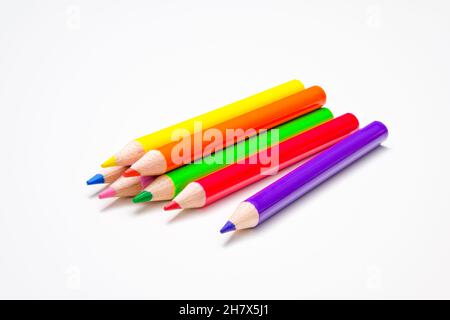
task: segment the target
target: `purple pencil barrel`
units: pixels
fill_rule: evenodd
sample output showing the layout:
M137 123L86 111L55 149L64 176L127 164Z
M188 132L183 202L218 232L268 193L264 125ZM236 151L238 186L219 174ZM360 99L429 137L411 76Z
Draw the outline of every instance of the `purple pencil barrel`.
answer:
M321 153L291 172L255 194L246 200L241 204L221 231L226 232L238 229L253 227L263 222L326 180L342 170L380 145L388 137L388 130L382 122L375 121L347 137Z

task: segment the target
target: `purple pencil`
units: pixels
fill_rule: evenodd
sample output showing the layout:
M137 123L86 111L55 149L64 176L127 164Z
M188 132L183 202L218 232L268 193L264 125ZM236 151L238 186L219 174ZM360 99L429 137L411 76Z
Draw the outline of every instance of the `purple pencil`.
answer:
M220 231L222 233L254 227L260 224L326 180L342 170L380 145L388 137L388 131L385 125L381 122L375 121L344 139L270 185L263 189L240 204L236 210Z

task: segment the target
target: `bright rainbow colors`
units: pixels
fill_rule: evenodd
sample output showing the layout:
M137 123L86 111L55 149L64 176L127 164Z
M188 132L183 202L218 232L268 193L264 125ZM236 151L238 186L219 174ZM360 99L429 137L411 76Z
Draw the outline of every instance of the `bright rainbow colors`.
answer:
M359 121L353 114L347 113L334 119L330 110L323 107L326 101L325 91L317 86L306 88L299 80L292 80L249 97L133 140L102 164L103 169L86 181L87 185L108 184L97 196L101 199L123 197L133 197L133 203L172 200L163 209L168 210L201 208L214 203L230 194L296 163L302 163L299 167L242 202L221 229L221 233L256 227L325 181L380 145L388 136L387 127L378 120L359 130ZM173 140L176 135L180 140Z

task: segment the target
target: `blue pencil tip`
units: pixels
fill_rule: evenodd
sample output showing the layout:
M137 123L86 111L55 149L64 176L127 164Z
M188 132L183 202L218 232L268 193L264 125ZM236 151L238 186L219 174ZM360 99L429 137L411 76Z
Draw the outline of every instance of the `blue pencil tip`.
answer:
M104 179L103 175L99 174L96 174L86 182L88 186L89 185L100 184L104 183Z
M225 225L224 225L220 231L221 234L229 232L236 230L235 226L232 222L228 221L227 221Z

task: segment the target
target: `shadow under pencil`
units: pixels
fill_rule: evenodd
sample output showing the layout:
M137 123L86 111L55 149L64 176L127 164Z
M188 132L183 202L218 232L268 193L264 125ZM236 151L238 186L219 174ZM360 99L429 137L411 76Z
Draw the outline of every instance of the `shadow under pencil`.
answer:
M387 152L391 149L385 146L381 145L374 149L361 158L357 160L349 166L307 193L296 202L304 203L310 201L319 195L319 190L325 188L329 185L331 185L345 178L353 172L375 157L379 157L383 153ZM241 230L234 232L227 238L223 244L224 248L240 240L243 240L250 237L265 231L269 226L271 222L266 222L252 229ZM284 216L297 209L299 209L293 204L283 209L283 214L276 214L268 219L274 221L280 219Z
M98 195L103 191L110 185L108 184L103 184L105 185L101 185L98 189L88 196L90 198L98 198Z
M131 207L133 204L130 199L129 197L118 197L120 198L115 198L106 205L101 209L100 210L101 212L105 212L110 210L124 207L129 206Z
M176 213L167 223L170 224L179 222L196 217L207 214L212 211L217 211L211 206L207 206L203 208L201 208L183 209ZM169 215L171 215L170 211L169 211L165 213Z
M163 207L165 203L166 202L147 202L136 204L135 204L130 201L130 202L135 208L137 205L137 208L133 213L138 216L141 215L148 213L153 210L155 212L161 213ZM157 211L153 209L158 208L159 210Z

